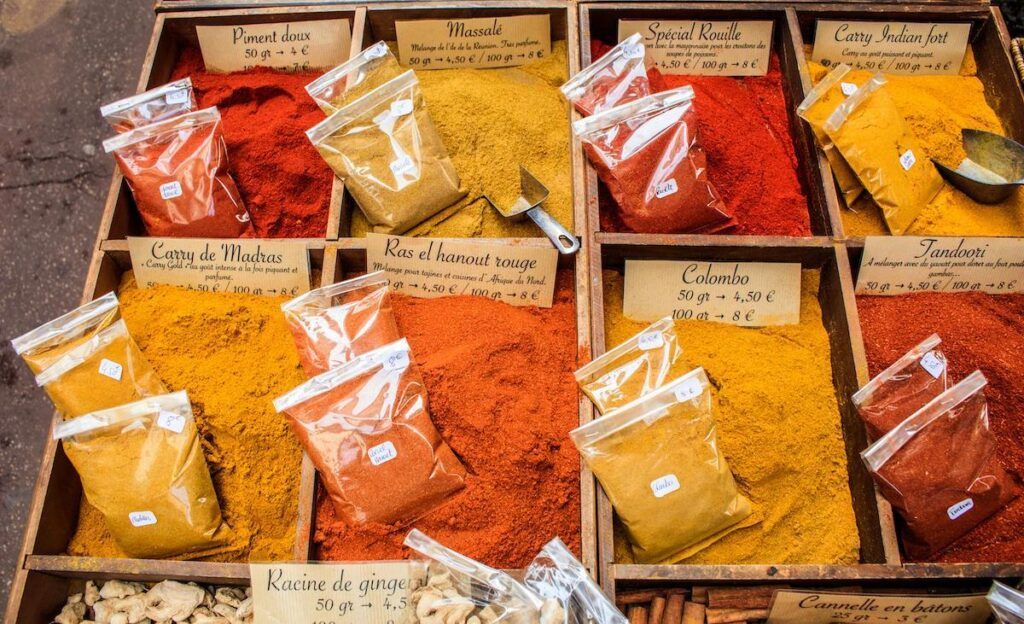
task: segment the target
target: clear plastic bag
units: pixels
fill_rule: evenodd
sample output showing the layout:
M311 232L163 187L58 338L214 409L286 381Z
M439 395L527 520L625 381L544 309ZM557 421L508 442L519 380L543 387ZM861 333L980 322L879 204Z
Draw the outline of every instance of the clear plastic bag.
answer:
M936 196L943 186L942 178L927 156L914 132L885 89L886 80L881 74L877 74L836 107L823 126L829 138L856 174L861 183L880 207L890 232L896 235L902 235L925 206Z
M221 128L221 118L217 108L207 108L129 131L104 141L105 152L113 154L130 187L147 232L151 236L215 238L234 238L252 234L252 223L233 180L229 174L227 152Z
M414 528L405 538L404 545L428 560L426 583L414 592L411 599L412 610L402 624L432 624L440 622L465 622L476 621L482 624L563 624L561 620L541 616L543 603L540 598L506 573L489 567L442 545Z
M379 271L310 291L281 305L295 342L303 368L308 375L317 375L347 363L361 355L399 340L401 336L390 303L387 277Z
M330 115L346 105L403 73L401 66L385 42L381 41L363 50L355 56L327 72L306 86L306 90L325 114Z
M674 563L692 555L733 531L756 521L750 502L739 492L725 457L718 448L710 385L703 369L698 368L625 406L572 431L570 435L586 462L602 485L625 529L638 563Z
M600 58L568 80L560 89L563 95L578 112L585 116L600 112L651 95L651 90L645 66L645 50L640 33L635 33L625 39Z
M415 73L408 71L347 105L307 132L309 139L336 173L342 178L375 232L390 234L402 234L462 198L465 194L454 166L428 112Z
M654 323L636 335L602 355L576 371L575 377L581 388L602 415L623 406L662 386L668 378L674 366L680 361L682 354L674 322L668 317Z
M32 372L37 375L53 364L68 352L109 326L120 318L119 304L116 296L112 291L23 335L13 339L11 343L15 353L22 357Z
M926 559L938 553L1017 497L1018 488L997 459L996 439L989 427L987 402L983 391L987 381L978 370L929 403L862 452L861 456L884 496L899 514L906 528L901 533L903 547L912 560Z
M992 587L987 595L988 602L999 624L1024 624L1024 592L994 580Z
M103 106L100 110L101 115L115 131L121 133L165 120L195 110L197 106L191 79L187 77Z
M648 96L574 122L573 129L582 142L590 160L618 205L619 216L624 224L637 233L675 233L716 232L733 226L736 222L726 211L726 206L707 177L707 158L700 145L694 109L694 90L688 86Z
M146 398L136 402L85 415L58 424L54 431L54 438L62 441L64 450L80 477L86 498L103 515L112 536L126 554L140 558L158 558L188 554L197 555L223 545L228 534L209 472L187 394L180 392Z
M563 617L552 618L560 624L628 624L627 618L619 611L598 586L564 543L557 537L544 547L527 568L524 577L524 584L548 604L553 601Z
M119 320L70 350L36 377L36 383L45 390L59 412L67 419L131 402L145 397L165 394L167 390L130 335L124 320Z
M852 400L871 437L879 438L946 390L948 386L947 362L944 354L939 348L942 339L936 334L932 334L879 374L853 395Z
M347 364L316 377L274 401L276 410L286 415L292 427L320 474L337 514L351 526L370 523L401 524L412 522L448 500L465 486L466 469L437 432L428 411L427 395L420 377L411 360L408 343L403 339L359 357Z

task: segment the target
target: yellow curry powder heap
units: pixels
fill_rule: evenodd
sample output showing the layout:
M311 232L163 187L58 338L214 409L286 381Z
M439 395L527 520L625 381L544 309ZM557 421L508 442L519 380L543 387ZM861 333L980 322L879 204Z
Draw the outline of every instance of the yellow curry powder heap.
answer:
M279 307L284 299L247 295L203 293L167 286L138 289L130 277L125 280L119 293L122 314L134 339L159 376L170 390L187 390L195 411L197 425L225 522L232 528L233 537L225 552L212 559L234 562L290 559L294 548L302 451L283 418L274 412L272 400L305 381L295 348ZM78 529L67 550L73 556L124 557L108 533L100 513L83 501Z
M569 120L569 109L558 89L568 76L566 47L563 41L553 42L552 54L541 60L518 67L494 69L460 68L416 71L428 108L467 194L465 199L405 234L438 237L539 237L544 235L530 220L515 222L506 220L479 197L485 194L501 206L509 207L520 194L519 164L524 164L551 192L544 204L544 209L571 231L573 222ZM355 210L352 220L352 236L364 237L369 228L361 212Z
M675 377L699 366L704 367L714 389L714 414L718 425L719 441L742 492L748 496L764 517L759 525L734 532L680 564L855 564L859 559L859 538L848 481L847 460L831 372L830 345L817 296L819 273L805 270L803 277L800 324L753 329L704 321L676 321L682 355L669 377ZM604 272L607 348L613 348L648 326L622 316L623 277L619 272ZM628 551L621 536L617 534L616 559L628 561Z

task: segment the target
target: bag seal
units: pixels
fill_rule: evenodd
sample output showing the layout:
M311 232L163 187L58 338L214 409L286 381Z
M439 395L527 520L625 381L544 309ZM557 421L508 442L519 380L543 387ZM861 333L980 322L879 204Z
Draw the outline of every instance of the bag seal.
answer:
M868 99L868 97L877 91L888 82L882 74L876 74L839 105L828 118L823 125L826 132L837 132L853 112Z
M573 132L576 136L581 137L610 127L629 119L640 115L660 112L675 106L692 101L696 95L691 85L657 93L613 107L590 116L575 121L572 125Z
M318 145L342 127L355 120L361 115L398 94L401 90L418 86L418 81L413 70L409 70L346 105L306 132L307 137L313 145Z
M57 424L53 431L53 440L59 440L108 428L129 420L165 411L170 412L188 419L193 419L191 404L186 391L182 390L172 393L149 397L130 403L89 413Z
M190 76L180 79L155 88L105 105L100 108L101 115L105 117L118 113L143 103L165 96L170 93L182 90L192 90L192 84Z
M589 81L598 73L603 70L623 56L625 49L629 46L639 45L643 48L640 33L634 33L615 46L599 59L586 67L572 77L559 88L564 97L571 101L582 94L576 92L583 87L583 83Z
M50 341L62 335L89 325L118 307L118 300L115 292L110 292L24 334L11 340L12 347L18 356L39 345Z
M317 289L311 290L281 304L282 311L289 312L309 306L314 300L327 299L359 289L370 286L385 286L389 283L384 271L377 271L344 281L328 285Z
M671 317L666 317L655 322L646 328L577 370L574 375L578 383L582 383L603 368L608 362L616 359L637 348L640 338L646 335L657 332L665 332L673 327L674 323Z
M329 86L340 79L365 65L370 61L384 57L389 51L387 44L382 40L362 50L356 55L325 73L305 86L305 90L311 97L315 98Z
M851 70L851 66L841 63L833 68L819 83L814 86L802 102L797 106L797 112L802 118L804 113L820 99L833 87L841 81Z
M895 374L909 365L914 361L941 344L941 339L938 334L933 334L917 345L872 379L855 393L851 397L854 405L859 406Z
M183 114L169 119L133 129L102 141L105 153L110 153L143 141L152 139L161 135L189 128L194 128L220 121L221 117L216 107L211 107L201 110Z
M85 362L89 356L118 338L130 336L124 320L120 319L68 352L34 378L38 386L44 386Z

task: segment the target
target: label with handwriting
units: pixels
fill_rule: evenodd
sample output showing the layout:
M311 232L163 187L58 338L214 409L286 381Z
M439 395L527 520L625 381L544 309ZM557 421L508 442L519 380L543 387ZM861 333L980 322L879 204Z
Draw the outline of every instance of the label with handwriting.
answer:
M790 590L780 590L775 593L767 624L834 624L842 622L854 622L861 624L981 624L988 621L990 612L984 595L912 595L820 592Z
M424 564L409 561L339 564L249 564L253 597L254 624L401 624L409 614L411 594L425 582L426 570Z
M651 322L670 316L677 320L705 320L743 326L759 326L793 324L799 322L801 266L797 264L781 263L627 260L625 264L624 289L624 315L633 320Z
M308 254L304 243L295 241L244 239L202 239L129 237L128 242L132 265L137 283L142 289L157 284L180 286L199 291L237 293L273 296L293 296L310 290L310 276Z
M994 294L1024 293L1024 238L875 236L866 238L856 286L856 294L873 295L897 295L921 292L984 292Z
M689 20L619 20L618 35L620 41L636 33L641 33L648 60L669 73L699 75L750 76L767 74L772 41L773 22L769 20L755 21L722 20L716 21Z
M547 241L534 241L513 245L495 241L407 237L378 234L367 234L367 271L385 271L392 291L424 298L460 295L481 296L519 306L551 307L557 269L558 253Z
M970 30L970 23L878 22L818 20L811 59L829 68L844 62L854 68L892 74L923 75L958 74L966 52Z
M259 66L288 71L304 71L329 68L341 63L348 58L351 45L351 33L348 21L343 19L330 19L272 23L217 26L196 25L196 31L206 70L211 72L222 73L247 70Z
M551 52L551 33L550 16L546 14L533 15L429 20L397 21L395 25L401 64L416 69L437 69L459 67L488 68L518 66L549 56Z

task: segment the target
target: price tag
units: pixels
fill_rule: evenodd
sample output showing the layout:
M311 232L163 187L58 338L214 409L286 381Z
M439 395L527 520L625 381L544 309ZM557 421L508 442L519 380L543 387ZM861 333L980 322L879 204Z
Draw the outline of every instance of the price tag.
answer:
M535 15L429 20L399 21L395 23L400 61L404 65L416 69L437 69L457 67L487 68L517 66L549 56L551 51L551 36L550 15Z
M656 498L661 498L679 489L680 484L675 474L669 474L652 481L650 485L652 492Z
M367 235L367 265L369 271L385 271L393 291L424 298L460 295L481 296L519 306L551 307L557 267L557 252L547 240L515 246L493 241L462 239L440 239L392 236L371 233Z
M339 564L250 564L255 624L313 624L325 622L336 624L396 624L404 621L408 615L411 594L425 582L426 568L423 563L407 561Z
M105 358L101 360L99 367L99 373L116 381L120 381L123 373L123 366L120 364Z
M215 73L224 73L247 70L259 66L288 71L305 71L336 66L348 58L351 45L351 34L348 21L343 19L329 19L257 24L218 26L196 25L196 31L206 70Z
M900 622L919 624L982 624L988 621L990 612L984 595L913 595L845 593L782 590L776 591L767 624L833 624L837 622L856 622L860 624L892 624Z
M702 395L704 390L704 384L696 379L691 379L681 384L674 390L674 395L677 401L681 403L692 400Z
M647 351L661 348L664 344L664 338L662 332L658 331L654 331L639 336L638 341L638 348L642 351Z
M828 67L844 63L854 68L895 74L922 75L958 74L966 52L970 30L970 23L880 22L818 20L811 59Z
M198 239L129 237L128 241L133 270L139 286L145 288L158 284L174 285L201 291L239 293L274 296L294 296L309 290L310 280L308 254L304 243L295 241L244 239Z
M687 261L628 260L625 264L624 315L633 320L651 322L663 318L706 320L744 326L760 326L799 323L801 268L799 264L779 263L743 263Z
M749 21L659 20L649 21L619 20L618 35L620 41L636 33L641 33L648 58L661 69L671 73L697 75L750 76L765 75L768 70L773 30L773 21Z
M160 409L156 422L158 426L167 430L180 434L184 429L187 420L185 416L180 414Z
M879 236L866 238L856 288L857 295L897 295L920 292L984 292L994 294L1024 293L1024 239L983 237L939 237Z
M157 519L154 513L150 511L135 511L129 513L129 520L133 527L140 527L149 526L157 523Z
M934 351L930 351L923 356L920 361L920 365L934 378L938 379L946 367L944 361L939 358Z

